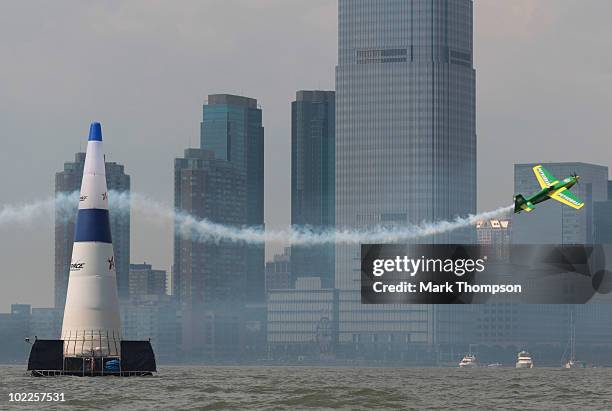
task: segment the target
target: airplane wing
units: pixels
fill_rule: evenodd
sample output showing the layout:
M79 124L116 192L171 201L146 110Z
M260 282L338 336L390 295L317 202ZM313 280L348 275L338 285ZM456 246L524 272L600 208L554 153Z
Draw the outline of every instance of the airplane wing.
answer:
M552 185L559 181L547 170L541 165L536 165L533 169L535 175L542 189L543 188L547 188Z
M584 206L584 202L583 202L570 191L565 188L561 188L550 195L550 197L556 200L573 208L578 209L582 208Z

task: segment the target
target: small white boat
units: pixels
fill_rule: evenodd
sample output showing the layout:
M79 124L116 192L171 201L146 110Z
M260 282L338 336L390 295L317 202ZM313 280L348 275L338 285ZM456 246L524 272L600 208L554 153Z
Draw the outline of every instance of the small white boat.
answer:
M518 353L518 355L516 364L516 368L533 368L534 364L532 359L530 355L527 351L522 351Z
M488 364L487 367L492 368L497 368L502 367L502 364L500 363L490 363L492 364Z
M570 359L569 361L565 363L564 368L566 369L585 368L586 368L586 364L584 362Z
M478 364L476 358L473 354L468 354L460 361L459 366L461 368L473 368L478 367Z

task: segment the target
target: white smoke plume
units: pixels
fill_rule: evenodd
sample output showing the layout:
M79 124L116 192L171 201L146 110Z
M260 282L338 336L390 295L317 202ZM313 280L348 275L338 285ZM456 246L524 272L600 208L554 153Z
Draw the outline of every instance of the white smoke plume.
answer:
M71 211L76 212L78 201L78 192L67 194L59 194L54 198L50 198L21 205L6 205L0 208L0 229L5 226L17 224L23 225L27 225L31 224L39 219L52 219L56 211L61 218L73 218L76 216Z
M381 226L362 229L340 229L318 230L308 227L294 227L283 229L266 230L255 227L239 227L220 224L179 211L136 193L110 192L109 196L111 213L124 213L130 211L143 214L155 220L174 221L177 233L184 238L200 242L238 242L245 243L286 242L296 245L381 243L399 242L448 232L473 225L478 221L496 217L512 210L513 206L502 207L498 209L447 221L425 222L421 224L389 227ZM56 219L70 220L74 218L78 202L78 191L70 194L60 194L55 198L32 203L18 207L14 206L6 206L0 209L0 229L7 224L27 224L38 218L49 218L54 215Z

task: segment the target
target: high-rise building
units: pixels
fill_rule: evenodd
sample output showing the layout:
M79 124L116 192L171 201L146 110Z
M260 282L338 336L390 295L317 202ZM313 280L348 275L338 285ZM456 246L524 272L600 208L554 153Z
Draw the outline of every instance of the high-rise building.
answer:
M130 264L129 279L129 295L131 299L148 295L166 296L167 278L166 270L161 270L153 269L152 265L145 263L139 264Z
M295 226L308 226L316 230L330 229L335 223L335 91L297 91L296 100L292 103L291 196L291 223ZM291 256L292 260L292 285L299 277L320 277L323 288L334 288L334 245L292 246Z
M582 209L577 210L552 199L536 205L536 210L532 213L522 213L513 217L512 243L517 244L590 244L594 242L594 233L595 229L593 216L594 202L607 200L608 167L585 163L566 162L568 163L541 163L545 168L557 178L562 178L575 173L580 176L579 182L571 188L572 193L584 201L585 205ZM529 195L542 189L533 172L535 164L514 164L514 192Z
M607 187L608 195L607 200L603 201L594 202L594 214L595 236L595 244L612 244L612 180L610 180Z
M377 225L398 225L443 220L476 212L475 71L473 67L473 2L469 0L339 0L339 45L336 77L336 227L341 228L362 228ZM340 342L363 345L381 343L438 345L459 342L469 330L457 316L468 311L430 306L361 306L360 301L360 250L358 246L336 246L336 286L340 291ZM473 228L417 240L422 243L433 242L472 242L475 238Z
M194 358L201 358L239 352L240 326L243 317L245 298L248 289L246 245L224 241L205 241L192 237L189 228L183 226L178 218L175 224L173 277L172 283L174 296L181 305L183 330L182 337L182 350ZM218 159L212 150L186 149L184 158L175 159L175 208L198 218L225 225L238 227L246 225L246 174L234 164L223 159Z
M226 94L208 95L208 100L203 107L203 120L201 124L201 148L213 151L217 159L226 160L235 166L238 171L244 174L246 195L246 225L253 227L263 227L264 223L264 129L262 123L262 110L258 106L256 99ZM265 245L251 245L246 248L247 258L247 277L246 300L252 302L263 302L265 298Z
M78 202L74 203L74 212L67 216L63 210L56 210L55 225L55 282L54 299L56 308L63 308L65 304L75 227L74 223L77 210ZM112 237L114 246L116 274L119 297L123 299L128 297L128 284L130 253L130 212L125 210L115 210L111 209L109 213ZM65 162L63 171L56 173L55 180L55 194L69 194L80 191L85 160L85 153L80 152L75 155L75 162ZM130 192L130 176L125 173L124 166L114 162L106 162L106 177L108 189L119 192Z
M200 241L187 235L181 235L186 229L177 221L175 225L174 250L173 293L179 302L191 305L244 302L248 284L246 276L246 260L244 256L245 245L228 242ZM184 158L175 159L175 208L197 218L206 219L212 222L237 227L246 224L245 206L246 200L245 175L233 164L225 160L217 159L213 151L198 149L186 149Z
M610 293L603 292L598 294L593 300L602 304L590 304L581 309L577 309L576 328L576 334L582 339L588 338L588 342L595 344L608 344L612 339L612 328L608 320L612 314L612 301ZM612 247L612 180L608 180L607 185L607 198L602 201L593 201L594 243L603 246L606 251ZM605 290L605 284L602 288Z

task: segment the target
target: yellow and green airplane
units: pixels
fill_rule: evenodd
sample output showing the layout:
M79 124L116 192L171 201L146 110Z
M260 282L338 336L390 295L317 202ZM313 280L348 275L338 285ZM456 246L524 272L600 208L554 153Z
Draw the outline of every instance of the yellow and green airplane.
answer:
M581 209L585 204L568 189L575 185L581 177L574 174L562 180L558 180L548 171L541 165L536 165L533 170L542 190L525 199L521 194L514 195L514 212L519 213L522 211L530 212L535 208L534 205L552 198L575 209Z

